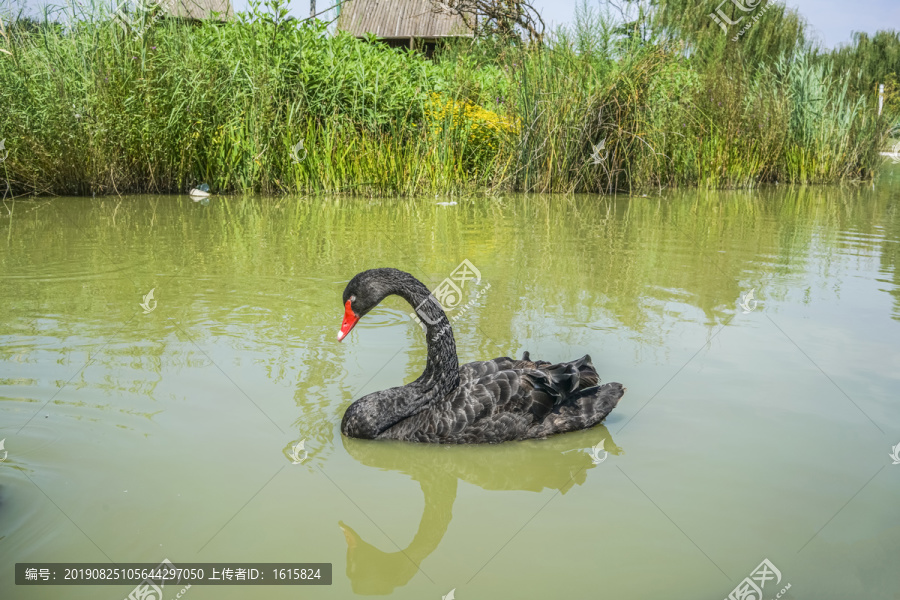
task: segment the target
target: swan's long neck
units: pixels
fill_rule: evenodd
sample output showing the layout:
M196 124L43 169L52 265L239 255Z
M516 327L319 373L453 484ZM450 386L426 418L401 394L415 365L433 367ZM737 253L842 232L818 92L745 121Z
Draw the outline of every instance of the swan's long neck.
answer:
M429 395L433 399L438 399L459 386L460 377L458 359L451 325L440 304L424 285L410 276L411 281L407 282L395 293L409 302L426 328L427 360L424 372L411 386L415 386L421 394Z
M410 275L402 273L402 277L394 279L382 290L383 296L398 295L410 303L426 327L427 359L425 370L420 377L410 384L370 394L354 402L346 411L342 423L342 432L350 437L372 439L393 425L420 412L458 387L460 382L459 365L451 326L440 304L423 284Z

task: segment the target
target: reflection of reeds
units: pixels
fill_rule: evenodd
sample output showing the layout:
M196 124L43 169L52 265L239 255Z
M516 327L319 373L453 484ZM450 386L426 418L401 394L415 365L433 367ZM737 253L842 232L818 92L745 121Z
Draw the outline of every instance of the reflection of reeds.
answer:
M113 396L126 392L150 396L165 372L222 360L210 348L235 348L263 366L267 382L295 388L270 406L282 405L293 394L298 407L297 438L307 438L310 448L327 445L348 402L373 389L358 389L368 378L341 385L359 365L345 362L347 348L333 339L343 313L339 297L348 279L365 268L394 266L411 272L433 287L466 257L482 271L483 288L466 289L465 301L475 300L479 290L491 286L453 326L463 362L538 350L532 340L559 336L591 353L604 379L617 374L604 372L600 327L635 338L654 351L671 343L672 323L700 322L712 330L734 316L739 295L755 287L759 298L772 303L798 286L783 281L823 282L811 295L840 295L856 260L879 261L899 319L900 211L893 210L892 187L869 189L782 186L776 191L684 191L665 198L500 196L491 202L462 202L451 209L433 206L433 198L366 200L336 196L311 201L291 196L268 200L219 197L204 208L186 198L139 196L129 203L106 199L61 199L52 203L17 203L13 231L0 258L0 273L5 273L0 299L10 309L0 333L18 341L0 350L0 360L34 361L53 346L63 364L85 364L85 350L108 339L117 340L91 359L94 367L80 384ZM380 309L406 329L392 326L399 367L409 382L421 373L426 348L420 330L406 316L412 309L399 298L389 298ZM143 315L139 302L152 287L159 306L149 315ZM48 313L68 315L64 322L33 316ZM340 396L321 391L338 384ZM34 248L40 248L40 265L33 264Z
M347 278L362 269L390 264L413 272L429 285L437 284L464 258L477 265L490 289L455 327L474 332L476 326L509 328L509 319L494 317L479 324L479 307L507 303L498 314L521 315L523 292L551 312L593 307L606 311L623 327L644 332L659 314L657 303L674 299L702 311L713 324L730 315L741 292L770 276L802 270L805 262L815 260L833 251L840 231L852 230L878 238L888 228L896 238L897 228L887 217L888 188L876 193L845 188L782 188L778 191L732 192L684 191L665 198L616 197L599 202L580 198L562 201L546 196L500 196L491 203L463 202L452 210L433 206L433 199L387 200L373 203L337 196L311 203L290 196L273 202L219 198L206 207L184 200L144 197L138 203L74 200L63 217L49 208L26 212L18 207L13 245L0 264L9 273L16 266L3 260L30 245L47 247L47 265L65 265L66 250L82 234L99 245L84 249L79 259L100 274L110 270L110 252L128 266L140 289L123 277L103 305L120 306L130 316L149 289L156 286L157 315L172 297L158 277L144 278L142 264L153 265L150 273L202 272L213 278L265 280L283 309L319 311L319 305L287 300L321 279ZM99 324L109 319L102 311L91 309L92 287L72 291L70 303L83 296L85 304L75 308ZM894 247L886 241L883 247L859 248L874 257ZM151 219L160 237L145 239ZM190 278L176 277L169 285L191 285ZM61 218L73 227L53 233ZM407 313L411 310L400 301L392 306ZM551 283L534 279L552 272ZM492 336L499 341L512 337L508 334ZM130 248L120 257L117 248ZM21 285L11 278L6 286ZM44 241L55 234L53 245Z
M622 35L608 18L585 11L570 31L561 30L542 48L465 40L444 49L435 62L342 35L325 35L323 27L278 21L279 0L272 0L245 19L186 28L170 20L150 20L142 36L127 34L107 18L87 10L71 29L19 19L3 28L0 61L0 134L10 152L2 173L14 192L87 194L132 191L184 191L205 180L216 191L393 194L518 190L548 192L608 192L676 186L750 187L765 181L821 182L870 177L898 106L890 101L882 118L875 118L872 94L852 86L812 54L795 14L774 7L736 44L722 45L728 37L705 15L693 9L671 12L672 0L633 35ZM302 139L306 155L295 161L292 150ZM593 154L605 142L602 160Z

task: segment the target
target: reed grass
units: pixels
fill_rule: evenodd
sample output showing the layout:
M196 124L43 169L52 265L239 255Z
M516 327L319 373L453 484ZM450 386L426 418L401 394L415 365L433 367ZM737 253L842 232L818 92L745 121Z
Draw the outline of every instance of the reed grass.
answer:
M772 181L812 183L871 178L879 163L878 153L897 121L898 105L890 103L881 118L875 114L875 94L857 88L810 48L798 15L772 9L738 43L675 2L647 17L637 36L617 26L612 16L582 6L574 26L557 30L540 48L497 39L464 40L445 46L433 60L344 34L330 35L322 23L287 20L282 0L270 0L228 22L189 25L148 15L127 31L98 6L68 17L65 25L4 17L0 38L0 136L10 154L0 167L6 194L94 194L184 191L203 181L218 192L395 194L459 194L479 191L630 192L673 186L750 187Z

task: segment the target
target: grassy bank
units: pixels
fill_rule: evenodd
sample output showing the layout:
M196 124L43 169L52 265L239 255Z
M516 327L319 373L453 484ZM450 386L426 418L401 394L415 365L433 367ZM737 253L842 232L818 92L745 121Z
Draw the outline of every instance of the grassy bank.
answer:
M629 28L618 27L610 16L584 8L574 26L553 33L540 49L505 40L464 41L446 48L434 59L327 32L321 23L286 21L283 6L271 2L224 24L185 25L161 19L128 31L93 10L79 16L72 27L5 19L0 41L0 133L9 155L0 165L0 183L7 193L100 194L147 191L178 192L205 181L216 191L388 194L459 193L480 190L607 193L676 186L746 187L772 181L812 183L871 178L899 110L892 99L881 117L876 116L874 91L856 87L835 68L835 59L817 54L795 30L803 24L794 13L771 11L736 42L711 22L671 22L664 11ZM766 45L754 35L778 40Z

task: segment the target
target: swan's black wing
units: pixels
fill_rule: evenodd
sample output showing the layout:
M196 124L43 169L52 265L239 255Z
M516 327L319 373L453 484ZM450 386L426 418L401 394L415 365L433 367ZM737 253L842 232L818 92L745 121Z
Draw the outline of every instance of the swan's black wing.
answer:
M582 389L595 386L599 383L599 377L588 354L577 360L567 363L552 364L546 361L531 361L529 352L525 351L521 360L517 360L509 357L502 357L487 361L481 361L468 363L460 367L460 373L461 387L468 385L477 380L497 373L504 370L542 370L552 377L554 373L560 373L560 367L573 366L579 372L579 380L576 389Z
M379 439L396 439L432 443L494 443L520 438L535 421L535 413L544 414L549 412L547 404L553 405L545 394L538 392L531 375L523 371L509 370L495 371L477 379L472 379L426 409L394 425L380 434ZM545 377L538 371L532 371L534 379Z
M577 418L584 423L589 414L583 414L590 396L587 392L598 388L583 386L598 381L588 356L573 362L555 364L530 362L526 357L520 362L507 357L465 365L461 369L461 386L423 411L406 419L384 431L378 438L435 443L492 443L550 435L567 419ZM613 403L601 416L598 411L588 411L597 423L613 408ZM553 425L538 429L548 417L553 419Z

